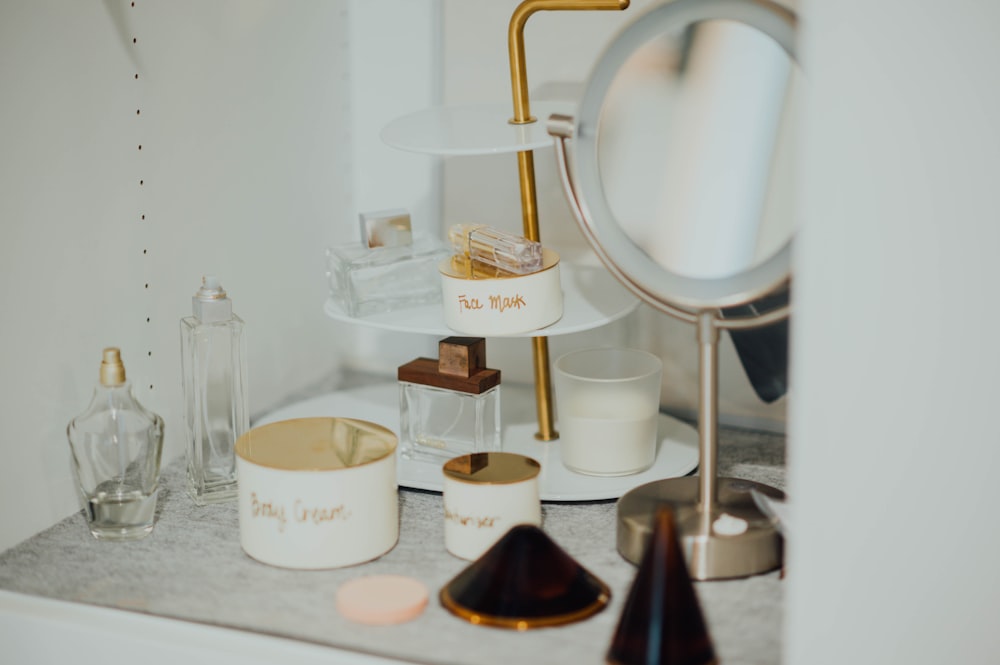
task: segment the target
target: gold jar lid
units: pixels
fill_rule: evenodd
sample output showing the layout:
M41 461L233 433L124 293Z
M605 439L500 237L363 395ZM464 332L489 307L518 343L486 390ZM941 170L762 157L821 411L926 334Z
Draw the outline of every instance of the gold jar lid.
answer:
M443 472L446 478L474 484L509 484L521 482L537 477L541 469L540 463L529 457L514 453L489 452L485 453L473 453L453 458L443 465Z
M367 421L339 417L335 418L304 418L281 421L253 428L238 438L235 447L236 454L247 462L275 469L297 471L325 471L351 468L374 462L394 454L397 444L397 436L387 428Z
M439 272L445 276L460 279L477 280L500 279L513 279L525 277L549 270L558 265L560 258L556 252L547 248L542 248L542 267L535 271L524 275L511 272L480 262L471 260L468 256L456 254L444 259L439 265Z

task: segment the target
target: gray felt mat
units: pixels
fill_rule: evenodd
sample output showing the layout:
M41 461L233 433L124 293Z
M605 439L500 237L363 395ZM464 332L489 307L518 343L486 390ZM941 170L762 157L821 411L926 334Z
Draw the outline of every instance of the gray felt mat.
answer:
M602 663L635 570L615 550L615 502L543 504L543 527L553 539L613 589L612 603L598 615L573 625L522 632L473 626L449 614L437 601L436 592L467 564L444 550L442 500L439 494L401 489L399 493L401 524L398 546L376 561L350 568L325 571L291 571L268 566L252 560L240 549L236 503L197 508L183 492L183 466L177 461L164 469L156 524L149 538L127 543L100 542L91 537L79 512L0 555L0 588L45 597L104 606L268 634L422 663L477 663L501 665L539 663ZM718 656L726 665L779 663L784 583L776 572L741 580L696 583ZM394 572L419 578L432 590L431 604L417 620L389 627L364 626L345 621L334 608L334 594L341 583L357 576ZM784 438L779 435L723 428L720 433L720 473L768 483L784 489Z

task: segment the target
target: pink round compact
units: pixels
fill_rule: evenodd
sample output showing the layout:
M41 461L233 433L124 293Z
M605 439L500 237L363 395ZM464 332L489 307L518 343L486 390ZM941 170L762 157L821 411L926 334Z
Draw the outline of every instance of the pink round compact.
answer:
M409 577L397 575L374 575L354 579L343 584L336 593L336 608L347 619L361 623L377 625L384 625L402 623L413 619L420 615L428 603L429 594L426 586L418 580Z

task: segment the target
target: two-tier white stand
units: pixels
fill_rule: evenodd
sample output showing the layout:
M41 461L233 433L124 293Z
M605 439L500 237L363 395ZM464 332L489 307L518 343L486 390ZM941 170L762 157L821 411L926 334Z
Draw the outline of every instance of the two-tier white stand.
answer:
M697 433L693 427L666 415L660 416L658 455L653 466L642 473L616 477L587 476L569 471L561 464L558 440L540 441L535 437L531 386L504 384L501 398L503 450L528 455L543 464L540 479L541 498L546 501L575 501L615 499L636 486L655 480L685 475L698 466ZM552 147L552 140L541 123L514 126L508 122L509 108L500 104L433 108L398 118L383 129L382 139L397 149L439 156L499 154ZM561 263L564 312L560 320L550 326L517 337L554 336L585 331L612 323L636 309L639 301L620 285L603 266ZM319 396L271 413L258 424L296 417L335 416L359 418L383 425L399 434L399 402L397 382L392 382ZM446 337L455 333L445 326L441 303L352 318L331 298L323 307L327 315L338 321L399 332ZM402 487L441 491L443 482L440 464L399 458L398 481ZM571 104L537 103L534 111L544 114L573 111Z

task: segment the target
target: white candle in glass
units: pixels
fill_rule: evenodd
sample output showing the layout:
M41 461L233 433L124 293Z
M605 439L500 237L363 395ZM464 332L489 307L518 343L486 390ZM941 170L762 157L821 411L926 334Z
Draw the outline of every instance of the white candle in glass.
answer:
M642 471L653 464L657 452L658 434L657 430L662 363L658 357L647 352L629 349L602 348L572 352L556 360L554 374L559 421L561 458L565 466L575 472L593 475L625 475Z

